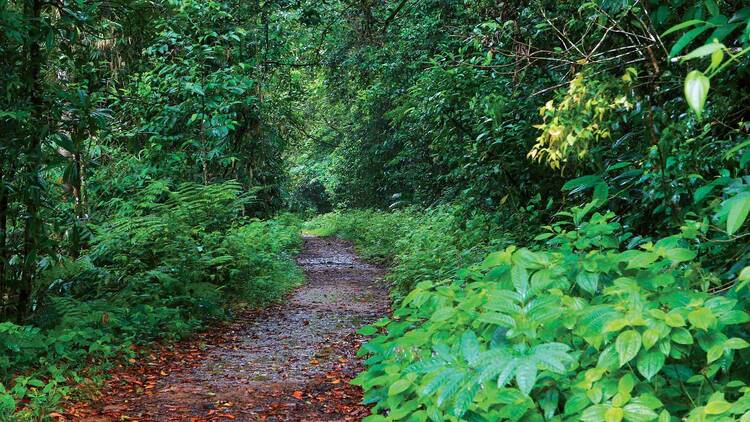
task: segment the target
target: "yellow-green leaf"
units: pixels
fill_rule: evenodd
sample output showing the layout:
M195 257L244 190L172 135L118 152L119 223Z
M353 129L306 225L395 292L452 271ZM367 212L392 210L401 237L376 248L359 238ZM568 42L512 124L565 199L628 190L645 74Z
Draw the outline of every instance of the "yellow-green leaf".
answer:
M645 330L642 335L643 347L648 350L655 345L658 341L660 337L659 330L655 328L650 328Z
M702 307L692 311L688 315L688 319L694 327L708 331L707 330L716 322L716 318L710 308Z
M605 413L605 422L621 422L624 416L624 412L622 408L616 407L610 407Z
M731 409L732 405L725 401L722 400L718 401L709 402L705 407L705 413L709 415L717 415L725 413Z
M668 326L673 327L681 327L685 325L685 321L683 317L678 313L674 311L672 311L665 316L665 322Z

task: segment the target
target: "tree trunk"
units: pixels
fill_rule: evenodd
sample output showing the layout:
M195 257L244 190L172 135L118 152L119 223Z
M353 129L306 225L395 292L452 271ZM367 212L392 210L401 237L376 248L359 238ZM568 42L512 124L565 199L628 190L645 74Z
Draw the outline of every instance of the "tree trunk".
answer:
M42 54L40 46L41 32L41 12L43 4L41 0L27 0L25 6L25 14L29 23L29 39L26 46L28 63L26 77L26 84L31 105L26 151L25 175L27 186L23 186L27 191L24 196L27 214L24 229L23 254L23 261L17 308L17 320L22 323L26 318L30 309L34 274L36 270L36 263L39 252L39 242L41 223L38 215L41 201L42 189L38 180L42 157L41 150L41 142L45 129L42 123L43 113L43 101L41 81Z
M5 186L6 180L5 153L0 156L0 320L4 320L6 316L6 309L8 298L10 292L9 288L10 284L6 276L6 267L8 259L7 246L7 228L8 198Z

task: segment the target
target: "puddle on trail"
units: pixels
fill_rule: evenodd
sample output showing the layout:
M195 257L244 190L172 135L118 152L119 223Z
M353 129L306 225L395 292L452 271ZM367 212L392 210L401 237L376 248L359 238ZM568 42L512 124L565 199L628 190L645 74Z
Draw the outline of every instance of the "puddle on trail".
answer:
M307 276L307 282L296 290L282 303L255 314L242 317L231 326L233 340L219 345L208 345L203 358L197 366L175 371L157 381L154 387L120 405L131 420L148 421L207 421L211 420L274 421L341 421L360 420L370 412L366 407L359 405L361 390L347 384L361 368L361 362L353 356L362 340L354 331L386 314L388 306L388 294L382 279L384 269L358 260L350 243L334 238L306 237L303 250L297 260Z

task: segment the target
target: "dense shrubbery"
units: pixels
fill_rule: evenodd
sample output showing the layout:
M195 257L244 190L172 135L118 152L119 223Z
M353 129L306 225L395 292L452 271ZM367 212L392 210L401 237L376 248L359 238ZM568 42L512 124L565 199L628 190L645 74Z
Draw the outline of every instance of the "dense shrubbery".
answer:
M182 338L210 322L226 318L232 310L226 304L257 306L279 298L302 279L292 256L300 245L299 220L289 215L266 221L240 218L246 206L251 199L234 181L206 186L188 183L173 187L167 181L154 181L138 192L138 201L113 200L109 205L115 211L108 222L94 226L89 252L76 259L62 257L41 273L35 294L37 305L29 321L32 325L0 324L0 380L9 387L0 391L0 417L9 417L17 407L26 408L14 417L21 418L44 413L64 395L71 393L71 385L85 381L84 372L107 367L117 359L132 357L131 344L144 345L156 340Z
M355 240L366 253L394 258L392 276L399 292L418 284L400 300L393 316L361 329L374 338L361 349L369 368L354 381L366 390L366 402L375 403L376 414L367 420L526 420L647 421L686 417L690 420L733 420L750 411L750 360L747 334L749 291L740 283L718 295L710 273L702 271L692 247L696 239L689 229L680 234L632 246L633 235L619 224L614 213L602 213L594 204L561 214L556 224L538 236L531 249L506 246L500 232L492 241L472 239L479 251L497 250L478 258L460 241L483 235L483 229L456 230L449 213L434 211L420 222L416 211L390 213L356 212L323 216L309 225L317 230L335 232ZM432 239L421 247L417 239ZM738 281L750 279L744 271ZM463 254L471 259L456 260Z
M406 294L422 280L434 280L453 275L455 269L479 261L487 250L505 245L509 236L505 225L489 215L479 214L467 219L464 211L458 207L444 206L425 211L416 208L390 213L367 210L356 210L326 214L306 223L306 230L318 235L336 235L353 241L364 258L384 262L392 267L387 279L392 282L394 297L399 298Z

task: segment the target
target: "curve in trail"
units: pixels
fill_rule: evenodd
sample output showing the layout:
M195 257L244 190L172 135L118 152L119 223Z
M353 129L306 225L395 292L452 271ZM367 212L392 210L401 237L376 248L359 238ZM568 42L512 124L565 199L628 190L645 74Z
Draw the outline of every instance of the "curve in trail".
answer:
M143 395L107 405L132 420L145 421L199 421L230 420L257 421L344 421L361 420L370 410L360 404L361 390L347 384L361 368L361 363L354 355L363 338L355 333L358 328L386 314L389 304L387 291L382 280L384 269L358 260L350 243L334 238L305 237L303 249L297 260L307 276L307 282L296 290L283 302L257 313L243 316L230 327L233 340L222 344L206 346L204 357L193 367L174 371L156 381Z

